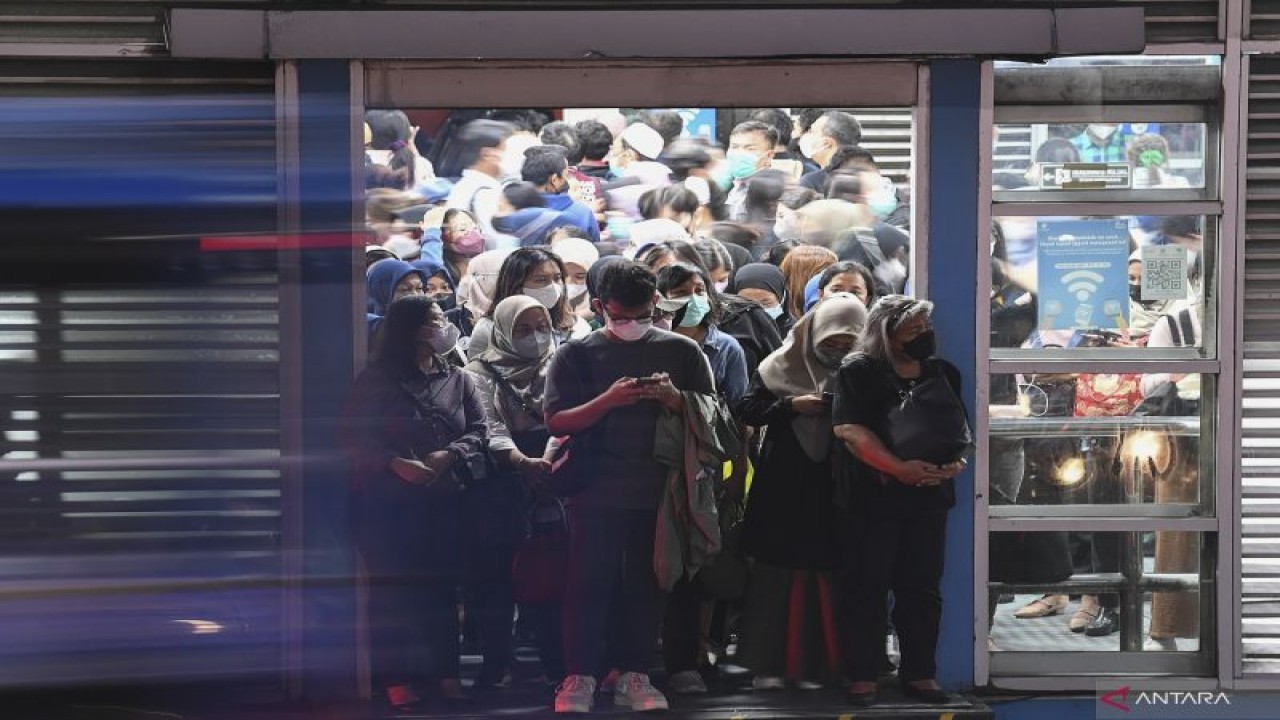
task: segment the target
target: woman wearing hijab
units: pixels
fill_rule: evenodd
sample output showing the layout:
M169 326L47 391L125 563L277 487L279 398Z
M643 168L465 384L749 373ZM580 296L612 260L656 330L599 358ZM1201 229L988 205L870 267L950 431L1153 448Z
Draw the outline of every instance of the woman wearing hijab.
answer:
M476 323L488 313L494 301L500 270L510 250L492 250L480 254L471 259L468 264L467 272L458 283L456 293L457 307L447 313L448 320L460 329L462 339L459 345L460 349L466 351Z
M565 266L558 256L543 247L524 247L511 252L503 262L492 299L495 305L510 296L523 295L533 298L549 311L552 321L552 340L556 347L567 340L584 337L591 332L589 325L570 310L565 289ZM488 349L493 328L492 306L490 312L475 324L467 351L469 358L477 357Z
M422 258L409 263L415 268L421 271L426 278L425 294L437 302L446 313L456 307L455 288L452 280L444 266L440 261L430 258Z
M475 525L489 528L478 537L471 567L476 580L467 590L468 609L475 614L485 661L480 677L482 684L498 684L506 673L511 655L513 605L511 571L517 537L510 531L524 527L520 517L523 505L521 485L535 490L550 470L550 459L554 448L541 413L546 369L554 351L551 315L539 301L526 295L513 295L496 304L492 314L493 328L489 347L466 365L481 398L490 433L488 448L500 472L486 497L477 498L480 505L474 508ZM528 608L540 620L536 624L541 657L548 679L563 673L558 622L547 625L554 613L545 608Z
M551 251L564 262L566 294L570 309L578 316L586 320L594 316L590 308L588 296L587 279L589 271L600 258L599 250L590 241L574 237L566 237L552 241Z
M427 282L427 276L423 271L406 262L396 259L383 259L369 266L366 272L366 284L368 300L368 310L366 317L368 324L368 340L372 348L378 327L391 304L396 300L407 296L424 294Z
M426 682L434 682L444 697L461 700L459 632L455 593L464 573L464 534L461 522L462 488L487 441L482 401L470 377L443 357L454 348L458 334L435 302L421 295L397 299L387 311L370 365L358 376L342 420L340 442L352 465L353 512L356 543L367 568L371 627L371 662L373 677L392 709L413 709Z
M851 351L866 322L867 309L853 296L834 296L819 303L812 313L799 319L783 347L763 360L745 398L737 407L737 416L748 425L767 428L758 458L743 528L743 549L755 562L744 605L742 663L756 673L754 688L764 690L783 689L787 680L812 688L812 682L833 681L840 676L839 643L835 619L834 575L839 566L833 454L838 448L832 432L830 395L841 360Z
M782 272L777 266L766 263L751 263L740 268L735 275L732 288L734 294L757 303L774 321L781 337L787 337L795 323L786 310L787 291L785 278Z

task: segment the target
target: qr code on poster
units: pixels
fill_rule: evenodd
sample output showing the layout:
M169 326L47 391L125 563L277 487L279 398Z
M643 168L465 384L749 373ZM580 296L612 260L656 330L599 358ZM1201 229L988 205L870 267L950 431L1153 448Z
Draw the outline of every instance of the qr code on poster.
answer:
M1186 273L1185 261L1178 259L1148 259L1144 264L1144 273L1143 280L1144 291L1154 291L1164 293L1176 293L1180 295L1186 292L1186 284L1188 280Z

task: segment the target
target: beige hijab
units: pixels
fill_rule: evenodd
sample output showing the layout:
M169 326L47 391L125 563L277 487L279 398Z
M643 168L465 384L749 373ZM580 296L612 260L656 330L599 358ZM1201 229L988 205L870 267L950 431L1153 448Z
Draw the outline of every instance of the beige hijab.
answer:
M473 258L468 265L467 274L458 282L457 295L459 302L471 312L473 319L479 319L487 313L493 302L493 297L496 293L498 277L502 266L511 250L494 250L481 253Z
M492 334L489 347L467 365L467 370L492 379L492 374L485 365L485 361L506 380L508 385L532 407L541 409L547 367L554 352L554 343L550 344L541 357L532 360L519 355L515 349L512 335L519 316L527 310L534 309L540 310L550 328L552 322L549 313L537 300L525 295L514 295L501 301L494 309ZM503 417L512 425L517 418L527 418L528 414L495 380L495 405L501 409Z
M819 361L813 349L820 343L833 336L845 334L858 337L866 326L868 312L862 302L852 296L836 295L821 301L810 312L798 321L784 345L760 363L759 373L764 386L781 399L821 393L830 390L836 371L828 368ZM817 463L828 458L833 435L830 414L813 417L798 415L792 420L793 429L806 455Z

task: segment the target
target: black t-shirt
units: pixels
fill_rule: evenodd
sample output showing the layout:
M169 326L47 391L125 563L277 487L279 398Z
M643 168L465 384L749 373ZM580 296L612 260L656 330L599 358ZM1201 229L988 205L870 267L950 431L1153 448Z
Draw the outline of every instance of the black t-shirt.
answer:
M620 378L648 376L660 372L668 373L676 389L714 395L714 383L708 361L697 343L678 334L652 328L640 341L626 343L610 339L604 331L596 331L581 340L563 344L550 363L544 392L544 411L548 414L577 407L601 394ZM630 406L612 410L591 430L588 444L592 457L593 479L574 499L574 503L585 506L630 509L657 509L665 486L666 468L654 458L655 432L662 409L656 401L642 401Z
M909 379L898 377L891 366L858 353L840 368L836 381L837 386L833 407L833 425L857 424L869 428L888 446L887 420L890 410L900 403L899 390L907 390L926 379L943 376L959 397L961 378L957 368L945 360L934 358L922 363L921 377ZM840 471L849 489L849 511L859 514L880 514L901 517L945 511L955 504L954 482L950 481L931 487L907 486L869 466L844 449L840 454Z

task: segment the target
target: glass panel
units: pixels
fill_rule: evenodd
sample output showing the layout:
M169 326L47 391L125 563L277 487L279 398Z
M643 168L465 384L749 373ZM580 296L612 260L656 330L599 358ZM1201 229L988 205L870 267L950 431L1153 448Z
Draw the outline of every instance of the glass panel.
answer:
M1201 415L1211 404L1201 402L1201 374L1123 374L1075 373L1046 375L992 375L990 386L990 476L992 515L1000 515L999 506L1021 505L1200 504L1202 471L1208 476L1201 458Z
M1141 191L1197 189L1206 187L1207 126L1202 123L1125 122L1086 123L999 124L995 127L992 190L1029 191L1031 195L1045 191ZM1011 194L1002 196L1002 200L1015 201L1034 199Z
M1206 285L1213 277L1213 241L1205 243L1205 233L1214 227L1211 218L1189 215L1096 217L997 217L992 226L991 348L1135 348L1204 347L1202 329Z
M1193 652L1200 651L1202 619L1210 608L1200 608L1201 602L1212 603L1210 593L1201 594L1202 580L1210 570L1212 558L1205 549L1206 537L1194 532L1168 531L1149 533L1084 532L992 532L990 539L990 647L993 652Z

